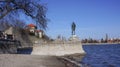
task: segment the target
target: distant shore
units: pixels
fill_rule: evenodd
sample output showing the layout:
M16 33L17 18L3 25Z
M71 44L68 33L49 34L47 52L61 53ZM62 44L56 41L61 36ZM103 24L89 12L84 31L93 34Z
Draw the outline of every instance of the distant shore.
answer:
M120 44L120 43L82 43L82 45L109 45L107 44L111 45L116 44Z

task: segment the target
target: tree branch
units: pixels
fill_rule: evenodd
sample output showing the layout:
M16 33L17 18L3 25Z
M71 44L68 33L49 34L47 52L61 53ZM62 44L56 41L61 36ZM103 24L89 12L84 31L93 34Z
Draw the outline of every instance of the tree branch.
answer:
M3 3L1 7L0 8L0 19L4 18L4 17L10 13L16 13L11 11L19 10L18 9L22 10L25 15L30 16L34 21L35 19L36 23L39 23L37 24L43 28L47 27L46 18L45 14L46 10L46 8L42 5L40 3L36 3L31 0L0 0L0 2L6 2L4 3L6 4ZM13 20L15 19L14 17ZM5 20L7 20L6 18Z

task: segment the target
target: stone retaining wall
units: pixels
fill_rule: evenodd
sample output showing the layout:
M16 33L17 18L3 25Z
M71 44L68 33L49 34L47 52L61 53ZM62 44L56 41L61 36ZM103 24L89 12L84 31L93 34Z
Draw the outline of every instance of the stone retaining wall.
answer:
M85 54L84 49L83 51L82 44L81 43L75 44L77 43L73 44L75 43L71 44L67 44L63 43L65 44L48 44L44 45L40 44L35 44L35 46L33 46L32 56L33 55L47 55L60 56L74 54L78 53L81 54Z

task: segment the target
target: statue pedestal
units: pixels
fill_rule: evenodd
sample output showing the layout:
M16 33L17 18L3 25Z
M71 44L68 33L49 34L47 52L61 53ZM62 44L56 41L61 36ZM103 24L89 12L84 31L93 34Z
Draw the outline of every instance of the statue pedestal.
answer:
M68 39L71 41L80 41L78 36L77 35L73 35Z

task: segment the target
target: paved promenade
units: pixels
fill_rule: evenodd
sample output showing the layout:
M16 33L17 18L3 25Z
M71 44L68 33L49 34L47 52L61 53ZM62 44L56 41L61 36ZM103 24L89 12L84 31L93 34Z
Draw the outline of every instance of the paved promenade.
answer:
M0 54L0 67L65 67L65 64L58 60L56 57L48 56L33 55L23 55L9 54Z

